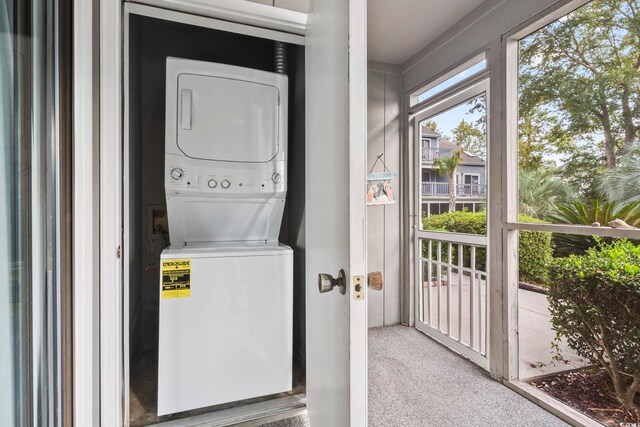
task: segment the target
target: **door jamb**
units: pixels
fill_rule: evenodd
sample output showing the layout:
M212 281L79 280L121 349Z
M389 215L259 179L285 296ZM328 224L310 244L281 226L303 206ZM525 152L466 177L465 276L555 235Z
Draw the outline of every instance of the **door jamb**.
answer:
M366 181L367 121L367 0L349 0L349 16L348 20L349 46L348 68L349 74L349 159L358 158L355 162L349 161L349 195L350 243L349 254L351 283L347 295L349 299L350 347L350 426L366 426L368 420L367 391L368 365L367 360L368 354L367 287L364 280L367 272L366 217L366 197L363 185ZM362 277L360 284L364 291L364 298L359 299L355 297L356 276Z
M100 398L99 393L99 245L99 223L98 219L99 205L98 172L99 168L98 107L95 101L98 97L98 73L99 69L97 35L99 15L96 3L82 0L73 0L73 132L72 165L73 195L72 220L73 346L73 425L92 426L99 425Z

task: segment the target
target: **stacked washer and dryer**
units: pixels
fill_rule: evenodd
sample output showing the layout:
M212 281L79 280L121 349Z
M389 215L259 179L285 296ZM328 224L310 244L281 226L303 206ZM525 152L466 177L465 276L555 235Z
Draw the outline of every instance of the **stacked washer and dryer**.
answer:
M278 242L287 188L287 79L286 75L220 64L168 57L166 69L165 185L170 244L161 254L162 273L160 286L158 378L158 415L166 414L287 391L292 388L292 340L293 250Z

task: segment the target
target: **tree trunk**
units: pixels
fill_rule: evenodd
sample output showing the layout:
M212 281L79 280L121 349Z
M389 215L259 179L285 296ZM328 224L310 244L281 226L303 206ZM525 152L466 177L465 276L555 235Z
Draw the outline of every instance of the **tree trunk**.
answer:
M638 129L635 125L633 121L633 112L630 106L629 93L628 86L625 85L623 88L622 99L622 111L624 131L624 139L623 152L627 150L635 141L637 137Z
M607 169L613 169L616 167L615 146L615 139L613 135L611 122L608 109L606 106L602 106L602 111L600 117L603 126L604 138L605 151L607 162Z
M456 208L456 197L455 176L455 172L450 175L449 184L449 212L455 212Z
M640 408L636 405L635 400L636 395L640 389L640 376L634 376L632 384L628 387L627 392L624 399L625 401L624 403L626 408L630 410L639 410Z

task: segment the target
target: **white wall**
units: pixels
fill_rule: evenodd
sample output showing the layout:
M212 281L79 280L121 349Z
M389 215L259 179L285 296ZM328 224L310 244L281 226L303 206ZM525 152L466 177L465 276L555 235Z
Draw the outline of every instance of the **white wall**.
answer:
M384 283L382 291L369 289L368 298L368 321L370 327L398 324L400 320L400 202L392 205L367 207L368 236L368 272L379 271L383 273ZM370 64L368 74L368 147L367 156L368 170L370 170L379 154L384 153L383 159L390 171L398 173L398 179L392 180L391 185L399 194L400 186L400 114L401 82L398 68L381 64ZM382 166L379 161L374 171L382 172ZM398 194L398 199L402 196Z

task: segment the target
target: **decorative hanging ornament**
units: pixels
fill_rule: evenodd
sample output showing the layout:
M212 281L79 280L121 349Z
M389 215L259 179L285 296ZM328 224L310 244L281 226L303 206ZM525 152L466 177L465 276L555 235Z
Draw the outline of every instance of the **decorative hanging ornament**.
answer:
M391 180L396 178L397 174L389 171L382 159L383 153L379 155L371 168L367 177L367 205L372 206L393 204L397 202L396 194L391 185ZM379 161L383 168L383 172L372 172L378 163Z

